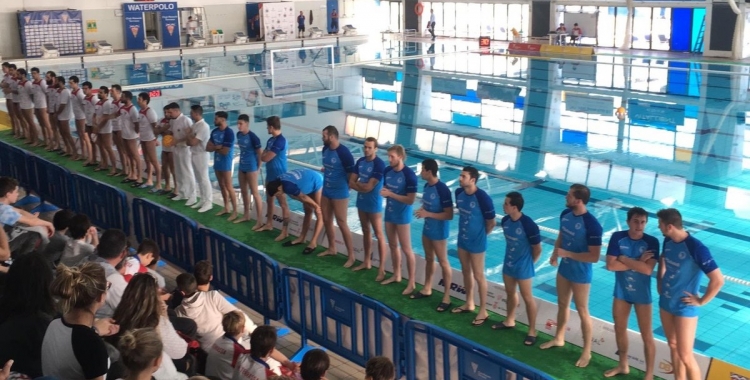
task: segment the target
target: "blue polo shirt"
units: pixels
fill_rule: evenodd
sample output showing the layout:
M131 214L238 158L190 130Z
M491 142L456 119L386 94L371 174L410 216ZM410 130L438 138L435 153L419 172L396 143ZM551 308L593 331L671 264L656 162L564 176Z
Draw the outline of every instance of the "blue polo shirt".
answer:
M364 157L358 159L355 165L355 173L357 174L359 183L368 183L372 179L377 179L377 183L369 193L359 192L357 198L356 205L359 210L369 213L378 213L383 211L382 198L380 194L383 184L383 179L385 168L385 164L383 160L376 156L373 160L369 161Z
M417 177L413 171L408 166L404 166L402 170L398 171L389 166L385 169L384 176L384 186L392 192L399 195L405 196L409 194L417 192ZM386 203L385 222L389 222L395 224L407 224L411 223L413 216L413 210L412 205L403 203L396 200L388 196Z
M236 137L237 144L240 150L240 163L239 168L241 172L245 173L257 171L259 167L256 151L262 147L260 140L256 134L249 130L248 133L237 132Z
M287 163L288 143L284 136L280 134L277 136L269 138L266 145L265 151L271 151L277 155L275 157L266 163L266 173L265 181L269 182L277 178L282 174L287 172Z
M678 244L669 238L665 238L663 249L663 258L666 269L662 279L659 303L660 308L676 316L689 317L694 317L698 315L698 307L684 304L681 299L686 296L685 292L698 295L703 272L707 274L717 269L718 266L707 247L692 235L688 235L686 239Z
M560 234L562 239L560 248L571 252L575 254L584 254L589 251L588 246L602 246L602 228L598 221L593 215L588 212L578 216L574 215L571 209L565 209L560 216ZM559 266L558 273L570 282L586 284L591 283L592 277L592 263L587 263L578 261L568 258L563 258Z
M325 146L322 153L325 179L324 181L323 196L332 199L348 199L349 195L349 174L354 173L354 159L349 149L341 143L335 150Z
M285 173L278 177L282 184L284 193L293 196L298 196L301 194L308 195L317 191L320 190L323 184L323 177L319 172L309 169L297 169L289 172Z
M441 180L433 185L425 184L423 189L422 206L426 211L433 213L442 213L444 209L453 207L452 195L449 188ZM431 240L442 240L447 239L450 233L450 220L439 220L427 217L424 221L423 232L424 236Z
M474 194L468 195L462 187L455 191L456 205L460 214L459 221L459 227L458 248L473 254L485 253L487 249L487 237L485 221L495 219L495 211L493 203L490 197L484 190L477 188Z
M651 281L651 276L640 273L634 270L616 271L615 273L616 278L613 297L633 304L652 304ZM630 238L627 230L615 232L611 237L607 249L607 256L617 257L623 255L634 260L639 260L642 255L647 251L653 252L655 261L659 261L659 252L660 248L658 239L645 233L641 239L635 240Z
M231 171L232 167L234 154L235 134L228 126L223 130L216 128L211 131L211 142L218 148L224 147L229 148L227 154L222 154L217 151L214 152L214 170L219 171Z
M535 275L535 271L532 253L532 246L540 244L541 239L539 227L529 216L522 214L520 218L514 222L509 215L504 216L500 222L506 241L506 246L503 270L503 274L507 275L518 280L523 280L531 278Z

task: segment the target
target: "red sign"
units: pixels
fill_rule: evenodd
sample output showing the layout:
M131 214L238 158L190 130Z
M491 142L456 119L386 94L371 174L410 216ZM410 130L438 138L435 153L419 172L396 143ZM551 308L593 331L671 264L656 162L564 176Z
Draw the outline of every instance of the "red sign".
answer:
M508 50L512 51L531 52L540 52L541 48L540 44L518 43L510 43L508 49Z
M149 91L149 97L152 98L156 98L161 96L162 94L162 93L160 89L157 89Z
M480 48L483 47L490 47L491 43L491 41L490 37L482 36L480 36L479 39L479 44Z

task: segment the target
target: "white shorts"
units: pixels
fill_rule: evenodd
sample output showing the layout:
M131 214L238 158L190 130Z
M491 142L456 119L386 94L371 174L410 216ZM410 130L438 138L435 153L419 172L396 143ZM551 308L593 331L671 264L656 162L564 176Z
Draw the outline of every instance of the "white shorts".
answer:
M106 123L104 127L100 129L98 133L101 134L110 134L113 132L111 123Z
M74 109L74 119L77 120L86 120L87 118L85 112Z
M47 108L47 101L46 96L37 97L35 96L33 101L35 110L36 109L43 109Z
M119 120L117 119L113 119L115 120L111 120L110 124L113 132L118 131L122 131L121 125Z
M139 134L135 132L134 127L130 126L131 127L126 127L121 130L122 138L128 140L138 139L139 138Z
M140 133L140 141L145 142L152 141L156 139L156 137L154 134L153 129L150 124L149 126L145 127L146 128L141 128Z

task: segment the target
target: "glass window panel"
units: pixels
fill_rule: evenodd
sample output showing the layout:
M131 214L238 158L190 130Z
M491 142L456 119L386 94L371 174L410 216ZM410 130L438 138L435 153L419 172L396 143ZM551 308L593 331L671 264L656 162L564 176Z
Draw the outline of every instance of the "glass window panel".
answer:
M394 1L389 5L391 5L390 20L389 19L390 25L390 30L400 30L400 24L401 26L400 17L400 11L401 3Z
M522 4L521 9L520 17L522 21L521 23L523 32L524 31L530 31L530 18L525 16L530 14L529 8L529 4Z
M599 7L599 11L597 23L597 42L598 46L609 47L614 47L615 21L615 7Z
M633 139L629 139L629 149L631 153L641 154L645 156L665 159L672 160L674 156L674 150L669 147L662 144L653 143L645 141L641 141Z
M453 55L453 60L455 63L455 71L457 72L464 73L468 72L469 62L468 64L469 59L470 59L469 55L463 54L455 54L457 55ZM472 60L474 58L472 57L471 57Z
M481 22L485 17L482 13L482 9L479 3L470 3L468 6L468 12L469 18L467 24L468 28L468 38L477 38L480 36L480 32L482 32L481 26ZM480 20L480 23L475 21Z
M648 7L634 7L634 15L632 39L632 47L638 49L650 49L652 37L651 24L652 8Z
M454 135L450 135L449 140L447 152L446 154L451 157L460 158L463 147L463 142L464 138L460 136Z
M444 30L443 35L453 37L455 37L456 29L456 3L444 3Z
M379 135L380 125L380 121L378 120L374 120L370 119L368 122L367 132L365 138L368 137L376 137Z
M518 152L518 148L511 146L501 144L497 144L495 163L495 167L500 170L504 170L504 168L515 169L515 166Z
M657 50L669 50L670 46L671 30L671 8L654 8L654 13L652 31L653 31L652 40L652 49Z
M626 33L625 35L628 16L628 12L626 7L616 7L615 28L615 34L614 46L618 47L622 46L625 41Z
M588 132L586 121L581 119L577 117L567 116L560 116L560 128L563 129L576 131L583 132Z
M609 163L595 162L591 161L590 165L587 185L593 187L599 188L606 189L609 179L610 165ZM588 141L591 142L591 139Z
M489 36L490 38L494 38L494 5L491 3L481 3L481 17L480 30L482 36Z
M377 100L373 100L373 108L371 108L375 111L378 111L390 113L397 113L397 109L398 107L397 103L386 101Z
M565 156L556 155L551 153L546 153L544 163L544 170L550 178L554 179L563 180L566 176L568 165L569 158Z
M396 124L383 122L380 126L380 132L378 138L379 143L386 144L391 144L395 143L396 129Z
M656 180L653 198L656 200L664 200L663 203L668 204L667 200L676 202L675 206L684 204L684 202L686 187L686 179L681 177L671 176L659 174Z
M452 111L466 114L471 115L480 115L482 111L480 103L474 103L457 100L452 100L451 107Z
M435 31L436 35L442 35L444 27L443 12L443 2L433 2L432 8L434 11L436 22Z
M346 118L345 130L345 134L352 136L354 132L356 120L356 117L349 115Z
M587 140L587 146L592 149L611 150L617 150L617 136L613 136L597 134L593 133L588 133Z
M655 172L639 169L634 169L631 190L631 194L634 195L646 198L652 198L653 190L656 174Z
M479 163L491 165L493 163L495 154L496 144L493 142L481 140L479 144L479 150L478 161Z
M508 20L508 4L495 4L494 27L494 38L498 40L509 40L508 35L509 35Z
M433 139L434 132L427 130L423 128L418 128L416 134L416 143L419 150L424 151L431 151ZM386 128L385 124L389 124L384 122L382 128L384 129ZM395 134L395 127L394 132Z
M524 23L523 10L521 4L508 4L508 30L515 28L519 33L523 32L524 36L527 31L524 27Z
M479 15L474 16L469 13L469 4L463 3L455 3L456 11L456 36L462 38L468 37L468 25L472 17L478 17Z
M595 134L611 136L617 136L619 127L617 122L609 122L598 120L589 120L588 125L588 131Z
M612 165L612 169L611 169L608 187L609 190L627 194L630 192L630 188L632 176L632 168L615 165Z
M588 174L589 161L587 160L575 158L571 158L569 164L567 174L566 181L572 183L586 183L586 181Z
M445 155L448 145L448 135L440 132L435 132L432 149L432 152L436 154Z
M356 121L354 135L356 137L365 138L366 136L367 131L368 119L367 119L363 117L358 117Z
M463 149L461 157L463 160L476 161L479 150L479 141L475 139L469 138L465 138L464 141Z

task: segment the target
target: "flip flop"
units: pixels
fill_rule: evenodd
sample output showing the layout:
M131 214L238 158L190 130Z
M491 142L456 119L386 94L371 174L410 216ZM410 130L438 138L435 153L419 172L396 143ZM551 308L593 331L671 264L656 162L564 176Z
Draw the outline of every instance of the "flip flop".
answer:
M468 310L463 308L459 306L451 310L451 313L455 314L466 313L470 313L474 311L475 310Z
M157 195L162 191L164 190L153 188L148 192L152 194L157 194Z
M314 252L316 248L306 247L302 252L303 255L308 255Z
M524 341L524 345L528 346L532 346L535 345L537 338L536 336L526 336L525 340Z
M427 298L431 296L432 295L426 295L418 291L414 291L409 297L411 299L415 299L413 300Z
M494 330L510 330L515 329L516 326L508 326L506 325L502 322L494 324L490 327Z
M282 244L283 247L290 247L302 244L302 242L295 243L291 240L289 241L287 241Z
M443 312L447 310L451 307L451 303L441 303L437 306L436 311L439 312Z
M139 182L133 182L131 185L132 188L142 188L140 187L144 185L144 183L140 182Z
M489 318L489 316L481 319L477 318L476 318L473 320L471 324L476 327L483 325Z

